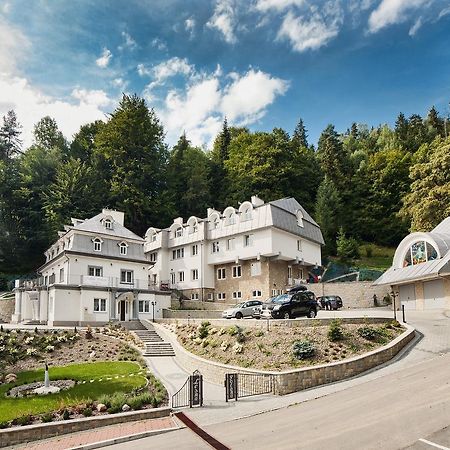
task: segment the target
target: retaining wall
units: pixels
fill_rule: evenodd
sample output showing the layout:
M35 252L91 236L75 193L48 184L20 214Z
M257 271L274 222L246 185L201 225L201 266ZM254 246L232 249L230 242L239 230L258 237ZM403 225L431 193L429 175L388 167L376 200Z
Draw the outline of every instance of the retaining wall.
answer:
M344 309L363 308L374 307L373 295L376 294L379 305L383 305L383 297L390 292L390 286L373 286L371 281L363 281L361 282L344 282L324 283L308 284L308 289L315 293L316 296L331 295L337 295L341 297L344 305Z
M14 313L15 307L15 299L14 297L10 299L0 299L0 322L4 322L9 323L11 320L12 314Z
M239 367L227 365L204 359L187 351L179 344L175 335L160 324L154 324L157 330L167 341L171 342L176 354L177 360L184 369L191 373L195 370L199 370L207 381L218 384L223 384L226 373L262 374L274 376L274 394L283 395L352 377L373 368L390 360L409 342L414 338L415 329L405 323L406 331L388 344L363 355L339 362L280 372L246 369ZM363 320L370 323L379 322L381 318L368 318ZM360 324L363 319L358 319ZM332 319L321 319L322 321Z
M231 304L223 302L198 301L196 300L183 300L183 309L200 310L209 310L222 311L227 308L237 303L231 303ZM171 299L171 308L178 309L180 305L179 301L176 299Z
M190 318L194 318L213 319L220 318L222 314L222 310L218 311L219 310L173 310L163 309L163 318L172 319L180 318L182 319L190 317Z
M8 429L0 430L0 447L5 447L48 438L69 433L83 431L109 425L146 419L165 417L170 415L171 408L165 407L131 412L114 414L95 417L76 419L25 426L20 426Z

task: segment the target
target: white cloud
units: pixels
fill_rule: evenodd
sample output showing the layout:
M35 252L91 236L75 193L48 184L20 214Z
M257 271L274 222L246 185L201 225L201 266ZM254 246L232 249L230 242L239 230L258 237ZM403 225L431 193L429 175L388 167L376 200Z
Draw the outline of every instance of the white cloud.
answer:
M96 60L96 65L101 68L106 68L108 65L112 57L112 54L110 50L106 48L104 48L101 56L97 59Z
M15 72L18 61L23 57L30 46L30 43L24 34L18 29L9 24L0 17L0 73L11 73Z
M163 51L167 50L167 45L164 41L159 38L155 38L151 41L151 45L161 51Z
M119 77L120 78L116 78L111 81L112 86L121 90L124 90L128 84L128 82Z
M7 14L10 12L11 4L8 2L4 2L4 4L0 6L0 11L4 14L6 15Z
M387 26L398 23L404 22L408 17L408 13L425 5L431 1L429 0L382 0L378 7L370 14L369 21L369 32L374 33Z
M342 12L338 3L328 2L322 9L321 13L313 9L310 18L303 15L297 16L291 11L287 13L278 32L277 39L282 40L288 40L291 44L293 49L299 52L317 49L325 45L332 39L338 35L343 19Z
M217 29L222 34L224 38L227 43L236 43L237 39L235 33L236 19L234 9L234 4L232 0L217 0L216 5L213 16L209 20L206 24L206 26L213 29Z
M264 12L270 10L274 10L281 11L293 6L297 6L297 7L305 5L305 0L256 0L255 8L259 10Z
M25 148L32 143L32 131L35 124L43 117L47 115L55 118L60 129L66 137L71 138L78 130L81 125L100 119L104 119L105 115L101 108L112 104L112 100L101 90L88 90L77 88L72 91L72 101L58 99L47 95L30 85L25 78L17 76L8 76L4 74L0 76L0 115L4 115L9 109L14 109L23 128L23 139Z
M277 96L284 94L288 88L289 83L259 70L249 69L245 74L233 73L223 75L219 66L214 72L208 75L204 74L192 73L184 90L171 89L165 98L162 108L157 108L167 132L167 138L170 143L175 142L184 130L194 145L211 145L213 139L220 129L225 114L234 125L244 125L253 123L265 115L268 106L274 102Z
M119 50L121 51L125 49L128 49L132 50L136 48L137 47L137 43L136 42L130 35L130 34L124 31L123 30L121 34L124 40L123 44L118 47Z
M196 23L195 19L193 17L189 17L191 18L186 19L184 23L185 23L185 29L191 36L193 35Z
M409 30L409 36L413 37L416 34L423 24L422 19L422 17L419 17L415 22L413 25Z
M439 15L438 16L438 20L445 16L450 14L450 7L447 7L440 11Z

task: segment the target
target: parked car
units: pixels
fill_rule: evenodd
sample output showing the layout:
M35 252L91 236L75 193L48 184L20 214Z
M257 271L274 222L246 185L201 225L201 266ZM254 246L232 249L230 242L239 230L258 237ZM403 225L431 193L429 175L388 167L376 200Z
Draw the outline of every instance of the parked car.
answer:
M309 291L300 291L298 292L282 294L273 298L268 302L263 304L261 308L261 318L279 318L288 319L300 316L307 316L313 319L317 314L317 301L313 292Z
M334 295L328 295L326 296L318 297L318 302L320 303L320 307L323 309L330 310L338 310L338 309L343 307L343 303L342 299L338 296Z
M251 317L256 307L260 307L263 303L261 301L253 300L248 300L250 301L243 302L236 305L223 311L222 314L222 318L232 319L231 318L241 319L245 317Z
M276 297L272 297L268 299L263 303L253 308L252 318L259 319L261 318L262 309L262 305L265 303L270 303L271 299Z
M297 285L287 290L288 293L292 294L296 292L305 291L309 290L308 289L306 286L302 285Z

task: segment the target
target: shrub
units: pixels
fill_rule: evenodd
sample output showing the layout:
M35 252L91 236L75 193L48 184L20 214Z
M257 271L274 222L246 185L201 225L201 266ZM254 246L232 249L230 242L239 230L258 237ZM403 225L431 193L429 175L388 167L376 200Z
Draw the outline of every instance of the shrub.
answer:
M401 324L396 320L392 320L394 321L391 321L390 325L395 328L397 328L401 327Z
M239 327L235 325L233 326L229 328L228 327L227 333L231 336L233 336L237 334L239 329Z
M142 394L133 396L127 399L127 403L133 410L137 410L141 409L144 405L152 404L154 397L149 393L144 393Z
M296 341L293 346L293 350L294 356L298 359L303 360L311 358L315 355L315 348L313 344L310 342L305 340L303 341Z
M41 416L42 423L48 423L53 421L53 415L51 413L47 413Z
M70 418L70 414L68 410L66 409L65 408L62 414L63 421L64 420L69 420Z
M0 429L4 429L8 427L9 425L9 423L5 421L4 422L0 422Z
M261 330L257 330L259 331L255 332L255 337L262 337L264 334L265 333Z
M205 339L208 335L209 333L208 328L211 322L205 321L204 320L198 328L198 337L202 338L200 339Z
M122 392L116 392L111 396L110 405L111 403L111 408L119 407L120 410L122 407L127 401L125 394Z
M92 330L90 326L88 326L86 331L85 334L86 339L91 339L93 338L93 334Z
M379 336L379 331L369 326L365 326L358 328L357 333L362 337L367 340L371 341L375 341Z
M371 258L373 254L373 249L372 245L367 245L365 248L366 257Z
M19 417L13 421L15 425L23 426L30 425L32 422L32 416L30 415L25 415L20 417Z
M111 395L105 394L103 394L98 398L97 403L99 403L104 404L108 409L111 405Z
M106 410L110 414L115 414L121 412L121 407L116 406L112 406Z
M342 228L341 228L338 234L336 242L337 248L337 255L344 261L351 259L359 258L359 246L357 241L354 237L347 238Z
M92 416L92 412L93 413L91 408L85 408L82 413L84 417L88 417Z
M341 321L338 319L333 319L330 324L328 332L328 339L333 342L341 340L344 338L344 334L341 325Z

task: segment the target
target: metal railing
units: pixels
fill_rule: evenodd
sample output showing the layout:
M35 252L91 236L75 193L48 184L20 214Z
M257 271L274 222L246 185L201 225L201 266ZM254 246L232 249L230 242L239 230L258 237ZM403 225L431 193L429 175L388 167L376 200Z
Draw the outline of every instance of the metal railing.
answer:
M203 377L197 369L193 374L189 376L183 385L172 397L171 404L172 402L172 408L178 408L185 407L189 406L191 408L195 406L203 406Z
M237 400L240 398L271 393L273 392L273 376L264 374L254 374L232 373L227 373L225 376L225 391L226 401L233 400Z
M55 284L62 285L90 286L107 287L138 289L148 289L150 284L147 279L134 279L130 282L125 282L119 277L101 277L85 275L78 275L64 276L60 281L55 273L47 277L42 277L26 280L16 280L15 288L34 289L44 286L50 286Z

